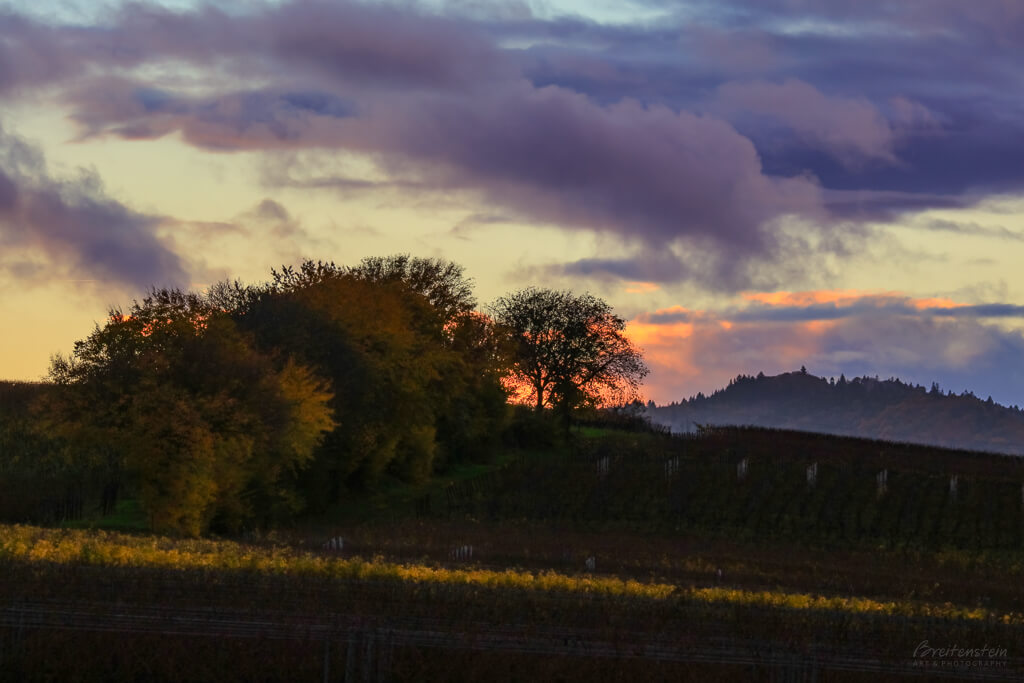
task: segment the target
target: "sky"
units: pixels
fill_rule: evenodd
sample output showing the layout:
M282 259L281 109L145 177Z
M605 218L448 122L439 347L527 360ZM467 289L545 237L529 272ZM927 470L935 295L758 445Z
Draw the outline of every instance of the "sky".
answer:
M1024 5L1017 0L910 0L882 5L844 0L425 1L133 2L71 0L0 1L0 379L44 378L52 353L66 353L115 307L127 305L153 285L202 289L225 278L264 282L272 268L311 258L352 264L367 256L397 253L446 258L465 266L481 304L528 285L594 293L612 303L651 367L643 395L661 404L721 387L738 374L773 374L801 367L821 376L879 375L1024 405L1024 149Z

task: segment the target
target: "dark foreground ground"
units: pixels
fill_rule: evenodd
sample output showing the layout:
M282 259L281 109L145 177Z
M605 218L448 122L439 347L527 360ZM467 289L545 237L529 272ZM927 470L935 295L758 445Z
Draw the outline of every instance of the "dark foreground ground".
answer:
M679 443L654 434L593 438L552 459L518 458L480 476L409 494L368 515L366 504L352 512L242 539L255 552L285 552L346 562L355 556L464 578L441 581L409 574L394 577L265 572L222 563L174 567L118 566L82 551L70 562L11 546L0 555L0 680L11 681L748 681L1024 680L1024 516L1019 463L1001 458L760 431L721 433ZM608 578L672 587L668 597L650 598L641 590L612 593L561 587L566 581ZM518 582L486 579L508 568L537 579ZM878 472L887 472L886 487L879 487ZM343 538L340 550L324 543Z

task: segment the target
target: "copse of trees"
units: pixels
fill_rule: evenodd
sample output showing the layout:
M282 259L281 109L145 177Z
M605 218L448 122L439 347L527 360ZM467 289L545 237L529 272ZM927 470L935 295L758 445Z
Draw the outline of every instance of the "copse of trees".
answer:
M63 466L100 478L108 491L127 486L139 497L154 530L192 535L275 523L303 510L320 511L386 476L416 483L454 463L488 459L496 450L510 420L509 387L541 375L532 403L540 413L568 413L606 398L630 399L646 371L638 352L623 335L624 323L605 302L591 296L532 289L505 296L489 308L494 317L478 312L471 284L460 266L446 261L400 255L365 259L352 267L316 260L272 271L270 281L255 285L221 281L204 293L158 289L126 310L117 309L67 356L54 356L49 373L56 389L47 393L37 426L62 448Z
M211 306L201 295L159 289L125 312L113 311L107 323L76 344L71 357L55 356L51 365L50 378L65 390L52 394L50 413L54 430L66 438L69 462L103 470L114 482L126 476L139 493L154 529L196 535L211 527L235 529L254 520L267 521L294 513L302 507L301 496L294 486L295 474L310 462L322 434L333 428L330 387L308 366L261 351L228 314Z
M304 479L309 500L317 508L338 502L348 488L370 486L385 473L411 482L426 478L440 465L489 453L501 432L506 412L506 397L500 383L502 363L491 323L473 312L476 303L460 266L439 260L398 256L367 259L353 267L310 261L274 272L272 282L256 288L220 286L217 295L241 326L252 333L260 346L299 358L331 381L335 393L332 405L339 426L327 435Z

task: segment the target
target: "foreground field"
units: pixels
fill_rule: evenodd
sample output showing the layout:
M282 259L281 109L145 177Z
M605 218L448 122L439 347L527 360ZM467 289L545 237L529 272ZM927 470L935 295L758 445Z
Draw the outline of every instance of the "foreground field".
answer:
M1009 677L1024 673L1013 646L1024 641L1024 614L1002 607L897 597L887 598L755 588L726 580L719 585L651 577L521 567L499 570L461 562L407 562L301 550L293 543L243 544L229 541L187 540L93 531L3 525L0 534L7 671L32 672L45 650L47 666L59 668L62 657L68 670L82 670L77 646L104 630L125 634L117 649L125 672L136 670L128 661L142 661L155 633L172 636L163 655L174 661L175 639L246 639L263 643L266 657L339 667L339 660L373 678L398 677L405 666L434 667L441 678L457 680L482 657L510 658L524 672L543 663L598 658L663 664L672 676L680 675L673 665L698 664L705 680L743 680L753 672L767 676L780 672L900 672L919 675L931 661L920 656L921 642L992 645L998 654L957 673ZM78 640L67 632L77 628L93 634ZM110 673L112 662L103 659L96 670ZM42 645L63 642L59 653ZM430 665L432 653L450 652ZM178 671L170 660L159 671ZM562 540L587 540L560 533Z
M343 505L285 527L229 539L179 539L95 528L145 529L143 510L124 501L110 517L82 516L75 529L20 525L0 526L0 678L7 680L672 680L793 680L844 681L950 677L1024 681L1024 464L1017 458L760 429L715 429L687 439L657 433L588 429L548 450L509 451L491 461L415 486L403 484L348 498Z

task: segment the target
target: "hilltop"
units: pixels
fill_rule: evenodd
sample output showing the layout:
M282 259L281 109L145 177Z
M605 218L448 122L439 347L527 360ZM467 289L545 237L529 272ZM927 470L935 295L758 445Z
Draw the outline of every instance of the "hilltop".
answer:
M706 396L702 394L664 406L647 405L646 413L654 423L670 427L675 432L692 432L699 425L744 425L806 431L1018 455L1024 454L1024 412L1016 406L1008 407L997 404L990 398L983 400L968 392L958 395L943 393L935 383L930 389L891 378L887 380L868 377L829 379L818 377L801 370L773 376L738 376L726 387Z

